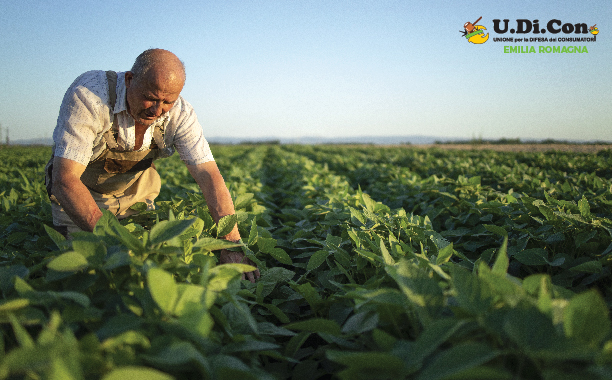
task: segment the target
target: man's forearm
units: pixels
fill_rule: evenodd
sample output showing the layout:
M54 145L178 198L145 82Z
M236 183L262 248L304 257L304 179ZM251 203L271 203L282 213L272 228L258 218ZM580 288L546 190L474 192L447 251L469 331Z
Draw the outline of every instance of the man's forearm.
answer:
M217 224L221 218L225 216L235 214L235 209L229 191L226 186L222 176L214 162L210 162L196 166L187 166L191 174L198 184L203 194L213 219ZM240 240L240 235L236 224L232 231L223 238L234 241Z
M54 180L52 191L53 195L56 197L60 204L67 214L78 227L85 231L92 231L102 214L86 186L79 180Z

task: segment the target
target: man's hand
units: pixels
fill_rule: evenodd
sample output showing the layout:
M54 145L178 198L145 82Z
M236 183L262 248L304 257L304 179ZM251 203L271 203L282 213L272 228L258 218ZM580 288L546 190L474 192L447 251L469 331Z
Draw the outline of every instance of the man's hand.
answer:
M225 250L221 250L220 254L219 259L220 264L233 263L238 263L250 265L256 267L255 263L244 255L244 253L240 252ZM242 280L248 279L249 281L253 283L260 278L260 273L258 268L255 271L242 274Z

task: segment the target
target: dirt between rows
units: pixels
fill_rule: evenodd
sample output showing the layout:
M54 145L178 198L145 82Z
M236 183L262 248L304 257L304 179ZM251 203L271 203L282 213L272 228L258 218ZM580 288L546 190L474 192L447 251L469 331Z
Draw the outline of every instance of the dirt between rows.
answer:
M612 144L423 144L421 145L407 145L407 147L448 149L467 150L490 150L504 152L542 152L551 151L570 152L594 154L602 150L608 150L612 149Z

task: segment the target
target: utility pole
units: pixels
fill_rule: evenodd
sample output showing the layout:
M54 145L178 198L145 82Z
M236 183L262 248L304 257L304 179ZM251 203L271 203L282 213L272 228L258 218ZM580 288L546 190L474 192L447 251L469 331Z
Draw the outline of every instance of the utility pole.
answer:
M10 128L6 127L6 145L8 146L10 144L9 135L9 129Z

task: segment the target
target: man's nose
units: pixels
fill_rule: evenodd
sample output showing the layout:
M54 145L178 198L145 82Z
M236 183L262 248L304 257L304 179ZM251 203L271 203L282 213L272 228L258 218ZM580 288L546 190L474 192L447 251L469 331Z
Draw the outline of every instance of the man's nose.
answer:
M161 102L156 102L152 105L151 110L155 113L153 114L157 117L161 116L161 115L163 111Z

